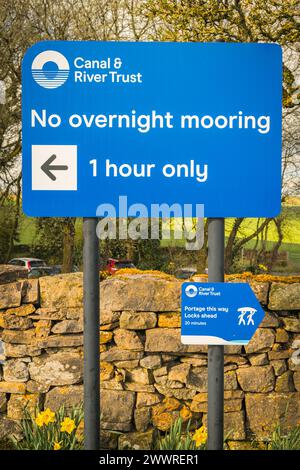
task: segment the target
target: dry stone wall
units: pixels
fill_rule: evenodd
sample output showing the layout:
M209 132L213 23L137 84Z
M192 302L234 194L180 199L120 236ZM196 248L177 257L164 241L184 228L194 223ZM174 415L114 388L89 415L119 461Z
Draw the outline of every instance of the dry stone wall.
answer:
M100 342L101 362L101 430L102 446L106 448L150 448L158 431L167 431L174 420L180 416L187 422L190 418L195 425L207 421L207 350L205 346L182 346L180 339L180 281L170 277L136 274L116 276L101 282ZM82 273L74 273L0 285L0 331L3 349L0 379L0 439L11 433L18 435L18 421L23 417L25 408L32 413L37 406L57 409L63 404L69 408L83 401L83 338ZM267 440L277 421L286 429L300 423L300 362L298 353L300 346L300 282L250 282L266 313L265 318L248 346L225 347L225 433L229 435L229 445L232 449L246 448L250 439ZM111 433L118 430L121 434Z

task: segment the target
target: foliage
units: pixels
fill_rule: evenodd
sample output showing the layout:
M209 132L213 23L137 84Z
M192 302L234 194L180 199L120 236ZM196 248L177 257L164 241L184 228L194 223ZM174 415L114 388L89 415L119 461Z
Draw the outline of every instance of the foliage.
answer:
M165 261L165 255L160 248L160 240L152 240L138 240L136 247L136 262L137 266L141 269L151 269L158 270L162 269L163 265Z
M75 236L75 218L37 218L35 222L36 234L32 246L32 254L37 257L45 259L50 264L62 264L62 272L72 272L73 266L77 262L73 252L78 253L78 251L74 250Z
M249 272L253 274L266 274L268 271L268 267L261 263L257 264L245 264L245 261L243 261L239 258L234 260L233 264L232 264L228 274L234 274L238 273L241 274L245 272Z
M286 433L284 433L278 424L272 435L270 443L268 445L268 450L300 450L300 425L292 429Z
M36 411L35 415L31 416L25 409L25 417L20 423L21 431L24 436L23 440L19 441L13 439L14 449L21 450L81 450L82 444L78 433L83 421L83 414L82 407L75 407L69 412L62 406L58 411L52 412L49 408L42 412Z
M248 271L241 272L243 273L227 274L225 276L225 280L229 282L234 281L239 279L248 281L259 282L277 282L289 284L296 283L300 283L300 275L286 276L277 276L269 274L254 274ZM138 274L147 274L152 275L166 279L174 280L174 276L161 271L155 270L144 270L129 268L125 268L118 271L114 276L122 276ZM192 281L194 277L199 276L207 280L208 274L198 273L191 278Z
M100 281L102 281L106 279L112 275L109 272L102 270L99 275Z
M298 0L209 0L205 1L187 0L147 0L144 7L144 13L150 20L153 27L150 31L154 40L185 42L221 41L226 42L254 42L277 43L284 46L283 85L283 138L282 167L283 201L290 195L299 194L299 173L297 169L299 165L299 112L300 96L297 78L299 67L298 50L297 45L300 39ZM228 236L225 254L225 272L233 271L233 265L241 253L241 249L250 241L254 241L258 244L264 236L264 244L269 230L273 231L276 243L272 249L272 256L268 264L270 270L274 264L284 236L285 216L266 221L262 219L258 221L257 226L248 234L242 234L242 224L246 219L237 218L233 220ZM265 263L262 251L260 262Z
M157 270L144 270L132 268L124 268L119 270L118 270L114 276L128 276L137 274L148 275L152 275L156 277L157 278L161 278L167 280L174 280L173 276L161 271Z
M36 235L33 242L32 249L32 254L39 258L45 259L50 264L61 264L63 252L63 219L57 218L37 218L35 222L36 226Z
M127 253L126 248L124 241L116 239L117 240L111 240L107 239L105 240L101 240L100 243L100 258L104 260L108 258L126 258Z
M13 241L17 241L18 234L14 234L14 212L12 206L14 205L9 203L2 207L0 211L0 263L4 263L8 261L7 256L9 252L11 242L11 238L13 235Z
M296 114L300 100L299 87L296 79L299 74L299 62L297 56L300 37L298 0L115 0L65 0L61 2L45 0L1 0L0 5L0 78L6 85L6 102L0 104L0 204L12 194L18 199L20 178L21 120L20 88L21 84L21 59L27 48L41 40L121 40L189 41L268 42L284 45L283 94L284 121L283 130L283 199L299 193L299 118ZM163 252L158 249L158 241L109 241L101 244L106 257L131 257L137 266L144 269L163 269L172 271L168 265L169 261L177 263L171 252ZM34 245L35 255L60 264L62 260L64 243L68 245L65 264L71 264L72 249L74 264L82 264L82 244L72 241L73 231L65 231L65 237L59 235L66 227L41 221ZM236 231L231 227L228 234L231 238L226 248L226 271L232 271L232 265L239 257L246 240L260 243L262 234L265 242L271 238L265 236L268 230L274 233L275 244L274 259L282 241L281 236L285 228L281 219L279 224L271 222L264 227L262 218L258 227L251 228L251 233L243 233L243 226L237 218ZM17 235L19 210L10 216L15 218L7 252L11 251L13 242ZM293 234L297 232L296 222L292 222ZM0 235L0 246L8 246L3 243ZM8 240L4 226L4 240ZM199 252L199 259L205 251Z
M183 423L182 418L178 418L173 424L168 432L157 440L155 448L159 450L206 450L207 432L204 426L202 426L193 433L190 430L190 419L185 430L183 430ZM284 433L278 424L272 434L270 440L266 445L264 444L263 448L267 450L300 450L300 425L295 427L288 432ZM261 448L261 443L253 442L253 448ZM230 433L224 439L225 443L228 440Z
M122 219L118 219L116 225L116 239L105 239L100 241L100 246L101 258L105 260L110 257L115 258L126 258L132 260L135 265L142 269L161 269L164 262L165 262L164 255L160 250L160 239L145 239L139 238L135 240L130 238L124 239L119 239L120 225ZM130 230L130 224L132 219L128 217L127 224L127 230ZM150 233L150 218L148 221L148 236ZM140 228L139 227L137 225L136 232L138 236Z
M77 218L75 224L74 250L73 257L73 262L75 266L81 267L83 264L83 227L82 220L81 218Z
M159 438L157 442L155 447L159 450L204 450L206 445L207 433L203 425L192 434L190 430L191 421L189 420L185 430L183 430L183 421L180 416L172 425L168 432L166 432L165 436Z
M14 450L14 446L10 439L6 439L8 438L4 438L0 440L0 450Z
M298 15L298 0L287 0L283 2L276 0L209 0L205 1L177 0L148 0L143 13L149 17L154 25L153 32L153 39L167 41L213 41L220 40L226 42L273 42L289 47L300 41L300 35ZM295 86L295 76L293 71L285 62L283 77L283 106L291 109L299 104L299 87Z
M251 281L258 282L277 282L289 284L296 283L300 282L300 275L288 276L278 276L267 274L255 274L246 271L241 274L231 274L225 275L225 280L229 282L238 279L246 280L247 282ZM204 273L201 277L208 277Z

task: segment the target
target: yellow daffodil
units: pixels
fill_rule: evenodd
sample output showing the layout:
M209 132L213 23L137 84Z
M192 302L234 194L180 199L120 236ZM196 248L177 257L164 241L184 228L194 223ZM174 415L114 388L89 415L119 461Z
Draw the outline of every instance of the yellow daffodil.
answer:
M44 421L42 413L39 413L35 419L35 424L36 422L37 426L42 427L44 425Z
M69 434L73 433L72 432L76 427L74 420L68 417L66 417L62 423L61 421L61 432L66 432Z
M193 441L195 441L197 447L199 447L204 444L206 443L207 437L207 432L205 427L203 426L200 427L200 428L196 430L192 438Z
M48 408L44 411L39 413L35 419L36 424L40 427L44 426L42 425L47 425L50 423L55 422L55 413L53 412Z
M53 412L48 408L43 412L42 412L44 423L44 424L49 425L47 424L51 423L55 422L55 413Z
M58 442L54 442L54 445L53 450L54 450L56 451L61 449L61 443L62 441Z
M269 270L268 269L265 265L261 264L258 265L258 266L261 270L265 271Z

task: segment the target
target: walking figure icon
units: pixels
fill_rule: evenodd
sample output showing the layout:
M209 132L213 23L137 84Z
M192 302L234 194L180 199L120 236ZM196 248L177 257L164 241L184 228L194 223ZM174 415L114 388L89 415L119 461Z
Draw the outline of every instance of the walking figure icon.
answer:
M239 320L238 325L243 325L245 326L254 325L253 315L257 312L257 310L251 307L242 307L236 310L239 312L241 312L239 316L238 317ZM247 319L247 324L246 322ZM246 320L245 318L246 316Z

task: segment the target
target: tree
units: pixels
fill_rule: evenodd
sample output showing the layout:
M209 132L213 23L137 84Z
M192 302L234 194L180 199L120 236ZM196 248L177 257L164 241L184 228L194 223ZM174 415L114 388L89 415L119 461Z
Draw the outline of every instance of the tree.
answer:
M12 17L8 2L0 1L0 53L1 57L0 68L0 86L1 84L0 97L0 209L3 209L3 213L7 212L7 208L10 208L8 219L4 221L3 233L5 232L6 242L2 238L5 248L5 256L2 256L3 261L7 261L11 256L16 241L18 237L18 227L21 203L21 174L17 163L19 159L21 150L20 111L19 68L15 61L12 60L11 52L14 47L16 38L10 27L12 21Z
M63 224L63 252L62 273L73 272L74 261L75 235L75 226L76 218L65 218Z
M14 213L15 205L13 200L7 200L5 204L0 209L0 263L6 263L10 258L10 249L12 242L18 241L18 234L15 230L15 215Z
M33 243L32 250L33 255L46 260L48 264L60 264L63 256L63 230L64 220L57 218L35 218L36 230L36 235L35 239Z
M283 112L284 116L283 175L283 202L291 195L299 194L299 84L296 79L299 74L299 49L300 37L298 0L109 0L0 0L0 80L4 80L6 91L6 102L0 105L0 204L4 205L8 200L16 201L17 208L13 210L14 223L10 227L10 251L17 236L21 201L20 192L21 113L20 108L21 80L21 59L28 47L40 40L127 40L202 41L277 42L284 46ZM40 242L44 236L63 258L64 269L70 269L74 255L74 220L61 219L54 223L55 231L46 234L42 226L48 226L48 222L42 221L40 225ZM226 253L228 271L245 245L245 240L256 242L269 225L277 222L260 220L260 225L242 240L245 221L236 219L227 240ZM133 256L140 257L139 250L156 250L156 244L151 242L128 242L127 251L133 250ZM64 234L63 241L58 243L59 225ZM285 222L281 218L277 229ZM279 247L275 245L275 255ZM281 237L278 230L278 243ZM61 242L64 248L60 251Z
M62 40L87 39L108 40L125 38L125 30L129 23L129 17L125 13L125 2L114 0L109 1L103 0L64 0L60 2L51 0L0 0L0 80L4 81L6 89L6 102L0 105L0 203L4 204L7 199L13 197L16 202L16 207L13 211L14 217L14 223L10 226L12 231L9 240L9 254L13 249L13 245L18 229L21 200L20 194L21 182L21 175L19 167L21 148L21 60L27 48L38 41L43 40ZM35 249L42 253L48 258L50 254L45 249L44 240L47 240L52 249L63 257L63 270L68 271L72 269L74 255L75 219L57 219L53 224L56 230L45 233L46 229L52 223L41 220L37 225L41 233ZM62 242L63 248L61 252L57 232L59 225L63 234ZM136 2L127 2L133 12L136 7Z
M299 83L296 78L299 74L299 48L300 36L299 13L299 0L221 0L149 0L144 6L145 15L152 21L150 29L153 40L173 41L214 41L219 40L227 42L276 42L282 45L284 50L283 83L283 112L284 120L283 163L283 203L290 194L299 194L299 103L300 99L299 88ZM249 241L257 239L268 227L273 222L277 228L278 241L273 248L272 263L274 264L278 251L283 239L280 227L285 223L281 214L280 218L270 220L261 219L255 230L246 236L242 235L244 219L235 219L228 235L225 252L225 267L227 272L231 269L235 260L240 254L242 249Z

